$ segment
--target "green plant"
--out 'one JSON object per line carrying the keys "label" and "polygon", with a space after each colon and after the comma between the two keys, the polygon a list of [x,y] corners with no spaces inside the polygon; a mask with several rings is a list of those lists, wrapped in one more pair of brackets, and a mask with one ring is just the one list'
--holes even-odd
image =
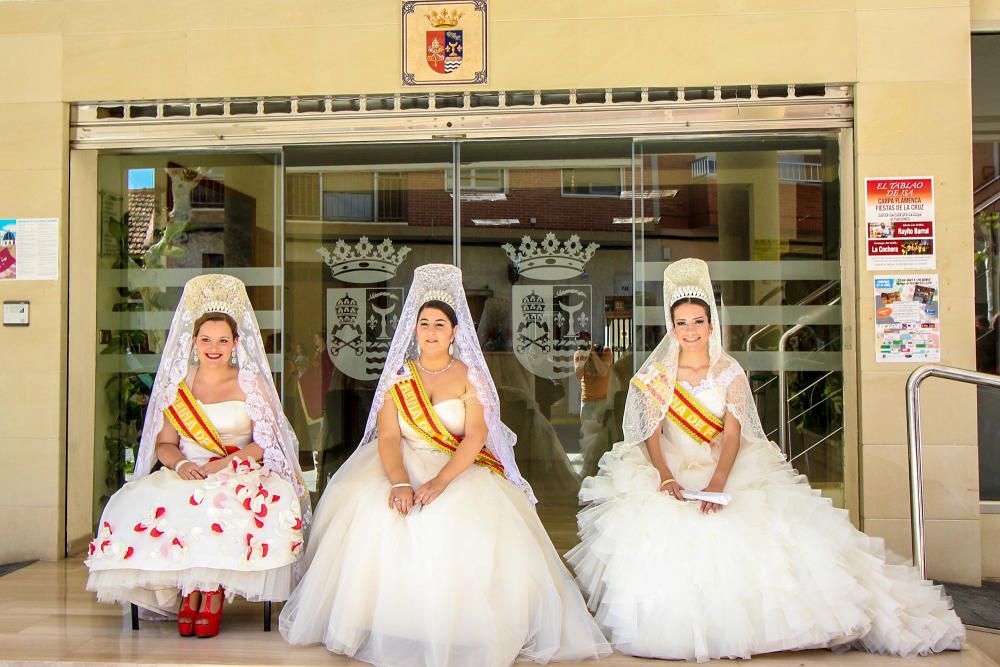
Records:
{"label": "green plant", "polygon": [[[127,468],[126,451],[131,450],[133,462],[141,434],[154,375],[146,372],[131,372],[126,368],[110,376],[104,387],[110,421],[104,437],[104,447],[106,459],[105,492],[100,499],[104,502],[123,482]],[[175,243],[177,237],[187,229],[188,225],[169,222],[163,228],[161,238],[138,258],[128,254],[128,225],[120,220],[113,219],[108,222],[108,232],[115,242],[114,262],[111,268],[141,271],[147,268],[166,268],[168,259],[183,256],[186,250]],[[100,354],[111,355],[129,355],[160,350],[159,332],[124,328],[111,331]],[[118,286],[118,302],[112,306],[112,312],[155,312],[170,309],[170,305],[164,302],[165,290],[156,286],[132,290],[127,286]]]}

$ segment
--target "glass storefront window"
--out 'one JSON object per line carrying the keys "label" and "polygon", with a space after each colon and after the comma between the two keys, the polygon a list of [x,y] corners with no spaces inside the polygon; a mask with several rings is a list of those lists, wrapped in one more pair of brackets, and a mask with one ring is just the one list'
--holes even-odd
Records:
{"label": "glass storefront window", "polygon": [[691,255],[708,260],[717,285],[725,344],[748,370],[766,428],[814,483],[843,507],[843,418],[839,260],[840,225],[837,140],[820,136],[771,136],[751,139],[635,140],[631,137],[362,144],[289,147],[278,153],[104,154],[99,162],[104,240],[101,247],[98,442],[97,498],[107,497],[123,479],[122,468],[141,431],[144,399],[157,366],[159,347],[185,280],[204,271],[231,272],[246,281],[270,352],[276,382],[300,444],[299,459],[315,499],[358,444],[414,267],[431,262],[461,263],[474,324],[500,395],[503,420],[518,434],[517,463],[540,499],[539,513],[560,549],[574,545],[578,487],[621,434],[628,380],[665,330],[660,292],[665,263]]}
{"label": "glass storefront window", "polygon": [[665,140],[637,141],[635,167],[640,188],[636,195],[636,221],[640,231],[637,252],[637,354],[647,354],[663,334],[662,271],[669,261],[692,256],[708,261],[719,300],[724,347],[747,369],[766,434],[782,446],[791,462],[840,507],[844,507],[844,420],[840,286],[840,223],[837,143],[835,139],[770,137],[703,141]]}
{"label": "glass storefront window", "polygon": [[178,153],[102,154],[99,159],[100,230],[97,290],[98,318],[95,435],[95,522],[107,498],[129,477],[142,428],[146,404],[173,313],[186,280],[202,273],[225,272],[243,279],[255,310],[273,369],[281,370],[281,248],[279,192],[280,154],[274,152]]}

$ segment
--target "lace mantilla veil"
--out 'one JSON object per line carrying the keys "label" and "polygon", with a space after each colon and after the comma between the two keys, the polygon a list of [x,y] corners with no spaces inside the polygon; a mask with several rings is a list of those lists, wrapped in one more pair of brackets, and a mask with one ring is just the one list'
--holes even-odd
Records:
{"label": "lace mantilla veil", "polygon": [[135,468],[135,478],[149,474],[156,462],[156,439],[163,425],[164,410],[175,401],[180,382],[191,377],[196,367],[191,365],[194,321],[207,312],[223,312],[233,317],[237,324],[239,338],[236,347],[239,385],[244,392],[247,412],[253,423],[253,441],[264,450],[262,465],[291,483],[299,497],[304,522],[308,523],[311,513],[308,491],[303,482],[298,462],[298,441],[285,415],[275,387],[256,318],[243,283],[235,277],[218,274],[209,274],[196,277],[187,282],[171,323],[149,400]]}
{"label": "lace mantilla veil", "polygon": [[519,474],[513,451],[517,436],[501,421],[498,394],[483,355],[464,291],[461,271],[457,266],[442,264],[429,264],[418,267],[414,272],[412,284],[403,306],[378,385],[361,442],[353,457],[364,447],[377,442],[377,415],[391,386],[406,374],[405,362],[418,356],[415,330],[420,306],[443,292],[452,298],[458,322],[452,354],[467,366],[469,383],[475,388],[477,399],[483,407],[488,434],[485,446],[502,464],[506,478],[523,491],[533,503],[537,502],[530,486]]}
{"label": "lace mantilla veil", "polygon": [[[727,411],[735,416],[741,424],[741,437],[766,441],[750,386],[745,373],[737,361],[722,350],[721,325],[707,264],[700,259],[686,258],[670,264],[663,272],[663,288],[666,334],[637,372],[637,378],[652,373],[661,373],[667,380],[666,395],[672,395],[677,375],[679,348],[673,328],[670,307],[678,301],[690,297],[698,298],[709,304],[712,327],[709,342],[709,369],[705,382],[727,387]],[[614,447],[611,455],[620,454],[629,448],[642,443],[659,428],[665,416],[667,406],[662,406],[638,388],[634,383],[630,383],[627,396],[623,424],[624,441]]]}

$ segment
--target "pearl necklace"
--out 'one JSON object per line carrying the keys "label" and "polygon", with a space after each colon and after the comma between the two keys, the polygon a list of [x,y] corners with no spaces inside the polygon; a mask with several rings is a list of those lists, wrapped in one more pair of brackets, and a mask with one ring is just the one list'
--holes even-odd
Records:
{"label": "pearl necklace", "polygon": [[455,359],[454,357],[450,357],[449,363],[443,368],[438,370],[432,371],[425,368],[420,362],[419,355],[415,361],[416,364],[420,371],[428,375],[438,375],[443,373],[450,369],[454,363]]}

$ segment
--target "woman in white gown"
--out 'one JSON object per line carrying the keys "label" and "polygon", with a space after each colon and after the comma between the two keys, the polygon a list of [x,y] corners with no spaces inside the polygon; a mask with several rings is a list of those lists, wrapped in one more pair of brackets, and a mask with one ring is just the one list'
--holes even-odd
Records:
{"label": "woman in white gown", "polygon": [[[286,600],[295,585],[292,569],[303,542],[303,509],[308,515],[308,497],[298,468],[296,440],[283,413],[273,382],[255,317],[242,282],[228,275],[203,275],[188,281],[173,319],[149,401],[133,479],[112,496],[103,513],[96,539],[90,544],[87,562],[90,572],[87,587],[103,602],[129,602],[170,617],[176,612],[180,635],[210,637],[218,633],[223,596],[272,601]],[[163,467],[150,474],[157,461]]]}
{"label": "woman in white gown", "polygon": [[360,448],[333,477],[317,507],[310,540],[304,558],[307,572],[281,613],[279,628],[291,644],[323,643],[331,651],[381,666],[505,666],[518,659],[537,662],[598,657],[611,651],[535,514],[530,487],[520,478],[513,455],[514,434],[500,422],[498,396],[483,358],[465,298],[459,269],[448,264],[418,267],[395,334]]}
{"label": "woman in white gown", "polygon": [[[579,498],[588,506],[577,515],[581,543],[566,555],[597,616],[617,651],[640,656],[683,659],[745,658],[765,652],[839,646],[907,656],[961,648],[965,630],[939,587],[920,579],[914,567],[886,564],[883,542],[853,529],[844,510],[837,509],[790,466],[763,433],[745,373],[733,358],[722,352],[717,314],[706,263],[688,258],[670,265],[663,274],[667,335],[631,381],[623,424],[625,439],[602,458],[598,475],[585,480]],[[704,500],[684,501],[693,492],[708,492]]]}

